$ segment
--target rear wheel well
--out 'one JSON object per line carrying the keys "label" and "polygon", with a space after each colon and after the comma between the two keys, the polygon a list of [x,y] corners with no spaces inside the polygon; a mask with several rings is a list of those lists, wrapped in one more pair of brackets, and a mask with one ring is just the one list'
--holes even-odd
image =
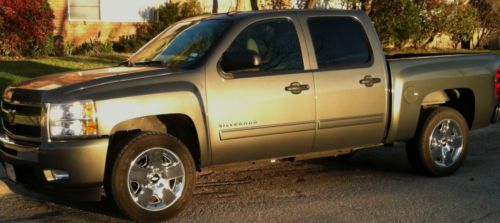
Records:
{"label": "rear wheel well", "polygon": [[427,104],[422,107],[423,111],[424,110],[441,106],[444,106],[452,108],[456,110],[462,114],[467,122],[469,129],[472,129],[475,113],[475,97],[473,91],[469,89],[449,89],[444,91],[448,97],[448,100],[443,103],[435,104]]}

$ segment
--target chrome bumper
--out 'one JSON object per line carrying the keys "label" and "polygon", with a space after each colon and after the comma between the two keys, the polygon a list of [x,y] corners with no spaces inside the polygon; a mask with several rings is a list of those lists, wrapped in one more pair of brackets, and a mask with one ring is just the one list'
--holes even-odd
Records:
{"label": "chrome bumper", "polygon": [[38,160],[38,152],[39,148],[37,146],[25,145],[17,143],[10,139],[7,135],[0,133],[0,145],[1,143],[0,153],[5,156],[16,159],[32,162],[37,162]]}

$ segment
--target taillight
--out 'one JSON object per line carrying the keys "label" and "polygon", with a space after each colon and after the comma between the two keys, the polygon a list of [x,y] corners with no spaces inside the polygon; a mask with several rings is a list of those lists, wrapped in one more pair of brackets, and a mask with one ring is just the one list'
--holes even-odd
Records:
{"label": "taillight", "polygon": [[500,99],[500,67],[497,67],[496,71],[495,86],[495,94],[497,99]]}

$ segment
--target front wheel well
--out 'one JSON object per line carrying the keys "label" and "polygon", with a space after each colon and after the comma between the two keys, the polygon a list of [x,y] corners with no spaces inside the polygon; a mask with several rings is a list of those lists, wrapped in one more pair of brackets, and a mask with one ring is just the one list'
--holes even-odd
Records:
{"label": "front wheel well", "polygon": [[134,119],[121,123],[114,129],[110,137],[110,141],[108,150],[107,161],[111,160],[122,147],[124,142],[128,141],[140,132],[149,131],[160,132],[169,134],[177,138],[185,144],[188,149],[189,149],[195,163],[197,170],[201,170],[201,155],[198,135],[193,121],[189,116],[182,114],[170,114],[166,115],[163,115],[144,117]]}

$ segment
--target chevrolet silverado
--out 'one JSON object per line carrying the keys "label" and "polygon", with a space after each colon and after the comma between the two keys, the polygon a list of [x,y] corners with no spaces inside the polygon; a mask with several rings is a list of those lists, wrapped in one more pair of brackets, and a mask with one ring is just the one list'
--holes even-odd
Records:
{"label": "chevrolet silverado", "polygon": [[10,180],[57,195],[65,193],[83,195],[90,199],[99,199],[102,194],[110,198],[131,219],[139,221],[154,221],[167,219],[186,207],[195,186],[196,171],[212,166],[252,161],[305,159],[330,156],[346,157],[358,150],[401,142],[407,142],[406,151],[410,164],[423,174],[434,176],[446,176],[456,171],[463,162],[467,153],[469,131],[487,126],[500,120],[500,73],[498,56],[493,54],[423,55],[386,57],[376,32],[368,16],[356,11],[297,10],[293,11],[269,11],[208,15],[181,21],[166,29],[118,67],[63,73],[40,77],[8,87],[3,94],[1,107],[0,158]]}

